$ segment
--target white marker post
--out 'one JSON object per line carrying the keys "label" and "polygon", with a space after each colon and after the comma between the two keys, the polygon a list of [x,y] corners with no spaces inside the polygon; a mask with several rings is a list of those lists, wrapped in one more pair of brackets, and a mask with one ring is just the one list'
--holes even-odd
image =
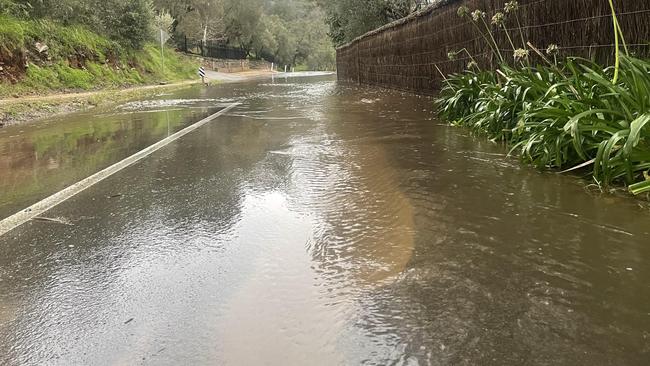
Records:
{"label": "white marker post", "polygon": [[198,75],[201,77],[202,81],[203,84],[206,85],[205,78],[205,74],[206,76],[205,70],[203,66],[200,66],[198,70]]}

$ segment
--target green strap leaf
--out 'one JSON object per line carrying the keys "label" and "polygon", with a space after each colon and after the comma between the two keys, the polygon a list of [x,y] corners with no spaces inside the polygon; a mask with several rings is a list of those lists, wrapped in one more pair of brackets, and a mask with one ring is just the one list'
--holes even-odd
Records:
{"label": "green strap leaf", "polygon": [[633,121],[630,125],[630,134],[625,144],[623,149],[626,156],[629,156],[634,148],[638,145],[641,139],[641,134],[642,130],[650,121],[650,113],[646,113],[641,116]]}

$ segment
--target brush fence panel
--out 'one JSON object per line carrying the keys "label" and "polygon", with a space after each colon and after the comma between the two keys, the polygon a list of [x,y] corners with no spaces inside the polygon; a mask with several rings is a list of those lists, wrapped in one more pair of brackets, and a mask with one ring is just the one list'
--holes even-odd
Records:
{"label": "brush fence panel", "polygon": [[[578,56],[594,59],[604,64],[613,63],[614,38],[612,18],[608,0],[520,0],[517,17],[509,14],[504,24],[507,31],[490,23],[495,12],[503,12],[506,0],[441,0],[422,11],[368,33],[337,49],[338,80],[377,85],[432,95],[439,88],[444,80],[441,76],[464,71],[470,61],[475,60],[481,68],[494,68],[498,61],[483,34],[479,33],[474,23],[457,15],[459,6],[464,5],[472,11],[479,9],[486,12],[485,23],[490,29],[506,62],[514,62],[513,42],[515,48],[531,49],[524,44],[529,42],[543,54],[551,43],[559,46],[558,58],[566,56]],[[614,0],[618,18],[630,51],[636,55],[648,56],[650,48],[650,0]],[[530,60],[533,64],[544,61],[531,50]],[[449,52],[458,53],[454,60],[448,57]],[[485,24],[479,22],[481,28],[485,34]]]}

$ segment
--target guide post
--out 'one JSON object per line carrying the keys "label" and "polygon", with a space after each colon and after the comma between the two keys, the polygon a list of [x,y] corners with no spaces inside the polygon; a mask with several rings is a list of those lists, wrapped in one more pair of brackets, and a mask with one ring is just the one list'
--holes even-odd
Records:
{"label": "guide post", "polygon": [[201,78],[204,85],[207,85],[205,81],[205,74],[206,76],[205,70],[203,66],[200,66],[198,70],[198,74]]}

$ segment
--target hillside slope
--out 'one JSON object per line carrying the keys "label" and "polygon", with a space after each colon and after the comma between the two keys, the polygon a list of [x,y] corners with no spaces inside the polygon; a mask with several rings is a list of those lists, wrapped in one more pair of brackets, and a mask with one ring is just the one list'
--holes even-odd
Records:
{"label": "hillside slope", "polygon": [[48,20],[21,20],[5,15],[0,17],[0,97],[47,93],[55,91],[73,91],[120,87],[144,84],[184,80],[193,77],[198,65],[196,61],[185,57],[171,50],[166,49],[163,69],[159,47],[149,43],[141,50],[128,49],[81,26],[64,26]]}

